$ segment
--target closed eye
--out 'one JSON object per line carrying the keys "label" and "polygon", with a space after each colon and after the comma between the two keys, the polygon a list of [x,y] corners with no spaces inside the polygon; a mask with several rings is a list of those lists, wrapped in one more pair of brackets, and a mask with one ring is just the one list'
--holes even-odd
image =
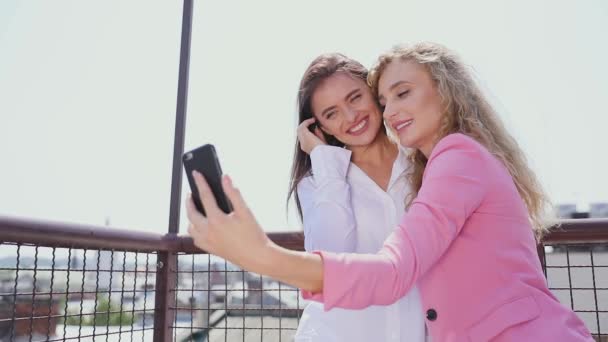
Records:
{"label": "closed eye", "polygon": [[409,89],[404,91],[403,91],[397,94],[399,95],[396,95],[400,98],[402,98],[406,97],[409,93],[410,92]]}

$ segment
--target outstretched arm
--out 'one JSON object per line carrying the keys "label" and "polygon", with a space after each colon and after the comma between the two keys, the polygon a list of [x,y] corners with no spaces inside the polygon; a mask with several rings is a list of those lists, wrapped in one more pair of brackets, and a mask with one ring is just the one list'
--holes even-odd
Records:
{"label": "outstretched arm", "polygon": [[222,183],[225,192],[233,205],[234,211],[226,215],[219,207],[204,177],[199,172],[194,172],[194,177],[207,217],[203,216],[195,207],[190,195],[186,202],[187,214],[190,221],[188,232],[193,239],[196,246],[208,252],[222,257],[246,270],[260,274],[267,275],[291,285],[314,292],[321,292],[323,281],[322,263],[320,256],[311,253],[292,251],[278,246],[271,241],[261,228],[242,197],[239,190],[234,187],[231,180],[228,176],[223,176]]}

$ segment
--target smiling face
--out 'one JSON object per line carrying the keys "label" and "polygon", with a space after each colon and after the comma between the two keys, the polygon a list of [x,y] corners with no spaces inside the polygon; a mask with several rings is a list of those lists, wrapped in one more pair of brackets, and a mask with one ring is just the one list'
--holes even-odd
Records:
{"label": "smiling face", "polygon": [[378,134],[382,125],[382,118],[381,113],[369,87],[363,80],[352,76],[344,72],[337,72],[320,83],[313,93],[311,100],[312,111],[320,127],[326,134],[331,135],[349,147],[358,146],[365,146],[371,144]]}
{"label": "smiling face", "polygon": [[425,67],[420,64],[410,60],[395,59],[386,66],[378,80],[378,91],[379,103],[384,109],[383,116],[388,126],[398,138],[402,146],[419,149],[428,157],[438,138],[443,116],[442,98],[437,89],[436,84]]}

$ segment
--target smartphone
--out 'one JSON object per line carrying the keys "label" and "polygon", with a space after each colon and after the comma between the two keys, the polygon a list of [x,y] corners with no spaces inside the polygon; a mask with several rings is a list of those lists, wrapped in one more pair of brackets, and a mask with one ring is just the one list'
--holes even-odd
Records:
{"label": "smartphone", "polygon": [[195,169],[204,176],[211,189],[219,208],[226,213],[232,212],[233,208],[230,202],[224,192],[221,184],[222,172],[215,148],[212,144],[207,144],[183,154],[182,160],[192,194],[193,201],[197,209],[205,216],[205,213],[195,181],[192,173]]}

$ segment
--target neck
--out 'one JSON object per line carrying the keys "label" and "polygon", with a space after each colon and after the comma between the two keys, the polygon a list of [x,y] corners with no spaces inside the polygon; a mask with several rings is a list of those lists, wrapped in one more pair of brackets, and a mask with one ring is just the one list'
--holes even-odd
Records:
{"label": "neck", "polygon": [[370,145],[362,146],[356,146],[348,147],[348,149],[352,151],[352,155],[351,159],[354,164],[365,164],[378,165],[386,163],[387,161],[393,162],[399,152],[396,144],[390,141],[385,132],[381,131]]}
{"label": "neck", "polygon": [[422,152],[427,159],[429,159],[433,149],[440,139],[439,140],[439,135],[435,135],[437,136],[434,136],[432,140],[431,140],[425,144],[421,145],[418,149]]}

